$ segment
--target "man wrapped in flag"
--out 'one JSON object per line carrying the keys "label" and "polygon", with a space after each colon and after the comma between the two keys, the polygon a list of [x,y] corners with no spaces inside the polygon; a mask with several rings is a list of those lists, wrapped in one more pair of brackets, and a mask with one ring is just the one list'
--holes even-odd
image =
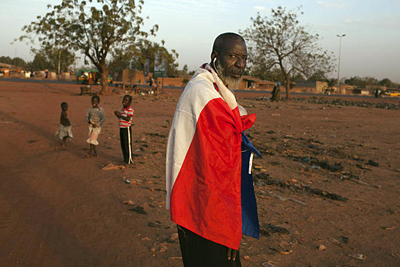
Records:
{"label": "man wrapped in flag", "polygon": [[231,89],[237,87],[246,66],[247,48],[244,39],[235,33],[223,33],[216,38],[211,55],[211,63],[202,65],[195,73],[183,92],[177,105],[168,140],[166,164],[167,209],[171,210],[171,218],[177,225],[184,266],[241,266],[238,250],[243,233],[258,238],[259,228],[251,170],[251,161],[253,153],[260,155],[247,138],[243,132],[254,124],[255,114],[248,115],[244,108],[238,105]]}

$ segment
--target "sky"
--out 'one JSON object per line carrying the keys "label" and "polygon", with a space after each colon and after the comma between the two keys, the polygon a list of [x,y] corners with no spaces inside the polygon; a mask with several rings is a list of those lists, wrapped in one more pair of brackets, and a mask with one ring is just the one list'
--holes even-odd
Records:
{"label": "sky", "polygon": [[[251,18],[256,17],[258,12],[262,16],[269,16],[272,9],[282,6],[294,10],[301,6],[301,10],[304,14],[298,17],[300,24],[306,26],[310,33],[319,34],[320,38],[319,44],[322,49],[333,52],[337,60],[340,48],[340,70],[336,60],[336,70],[330,77],[337,78],[339,69],[340,79],[357,76],[364,77],[373,77],[379,80],[387,77],[394,82],[400,82],[400,0],[333,0],[327,1],[297,0],[172,0],[165,1],[156,0],[144,0],[142,16],[150,18],[145,20],[145,28],[149,29],[155,24],[159,24],[159,30],[156,37],[150,37],[155,41],[159,42],[164,39],[167,50],[175,49],[179,55],[178,61],[180,70],[186,64],[190,70],[194,70],[203,63],[210,61],[211,50],[214,39],[220,34],[226,32],[237,32],[251,26]],[[14,40],[23,34],[20,28],[37,20],[36,16],[47,14],[47,4],[58,5],[62,0],[16,0],[12,1],[0,0],[0,56],[20,57],[26,61],[34,60],[28,44],[19,42],[11,44]],[[346,34],[341,38],[336,36]]]}

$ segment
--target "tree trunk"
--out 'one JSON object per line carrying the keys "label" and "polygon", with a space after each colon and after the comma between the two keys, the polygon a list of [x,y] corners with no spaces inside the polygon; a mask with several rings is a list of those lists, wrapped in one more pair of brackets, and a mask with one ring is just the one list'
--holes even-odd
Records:
{"label": "tree trunk", "polygon": [[285,85],[286,89],[286,99],[289,100],[290,98],[290,81],[291,83],[289,76],[286,76],[286,87]]}
{"label": "tree trunk", "polygon": [[107,79],[108,77],[108,72],[104,71],[101,74],[101,82],[102,88],[100,92],[104,94],[108,94],[109,92],[109,88]]}

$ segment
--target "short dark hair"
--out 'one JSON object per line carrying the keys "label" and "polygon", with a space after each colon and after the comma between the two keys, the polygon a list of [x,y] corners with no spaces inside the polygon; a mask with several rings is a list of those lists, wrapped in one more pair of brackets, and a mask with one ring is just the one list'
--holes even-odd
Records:
{"label": "short dark hair", "polygon": [[226,40],[231,40],[240,39],[244,42],[245,42],[244,38],[238,34],[232,32],[228,32],[226,33],[220,34],[215,40],[213,45],[212,52],[217,52],[218,55],[221,51]]}
{"label": "short dark hair", "polygon": [[130,95],[124,95],[123,99],[124,98],[127,97],[128,98],[130,103],[132,102],[132,96]]}
{"label": "short dark hair", "polygon": [[93,95],[91,99],[92,102],[94,99],[97,99],[100,104],[100,99],[98,95]]}
{"label": "short dark hair", "polygon": [[68,105],[68,103],[66,102],[62,102],[60,106],[62,107],[66,105]]}

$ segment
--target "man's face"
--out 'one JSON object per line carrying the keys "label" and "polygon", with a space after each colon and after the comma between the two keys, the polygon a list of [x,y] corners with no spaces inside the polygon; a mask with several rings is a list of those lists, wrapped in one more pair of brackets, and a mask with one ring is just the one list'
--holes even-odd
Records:
{"label": "man's face", "polygon": [[61,107],[64,112],[66,112],[68,109],[68,104],[63,104],[62,107]]}
{"label": "man's face", "polygon": [[225,40],[224,45],[220,54],[217,58],[217,62],[216,67],[218,75],[224,83],[226,85],[229,87],[237,87],[241,77],[243,74],[246,66],[247,54],[247,49],[246,45],[244,41],[240,39]]}

